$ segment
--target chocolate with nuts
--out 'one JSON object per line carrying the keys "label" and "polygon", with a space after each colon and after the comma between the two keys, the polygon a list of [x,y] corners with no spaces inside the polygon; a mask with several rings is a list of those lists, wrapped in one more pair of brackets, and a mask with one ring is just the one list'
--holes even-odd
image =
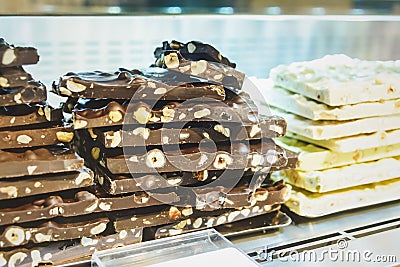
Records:
{"label": "chocolate with nuts", "polygon": [[28,73],[21,67],[10,67],[8,68],[0,68],[0,87],[6,88],[25,87],[28,85],[28,81],[32,80],[32,76]]}
{"label": "chocolate with nuts", "polygon": [[178,77],[174,71],[169,71],[164,69],[154,68],[141,71],[136,70],[132,71],[121,69],[113,73],[107,73],[99,71],[76,73],[68,73],[61,78],[58,84],[53,83],[53,91],[60,95],[76,98],[99,98],[122,99],[130,100],[134,97],[135,99],[158,100],[186,100],[194,98],[205,97],[220,100],[224,100],[226,95],[223,86],[214,84],[205,83],[198,79],[185,75],[181,75]]}
{"label": "chocolate with nuts", "polygon": [[0,131],[0,149],[20,148],[35,147],[42,146],[55,145],[61,143],[70,143],[74,136],[74,132],[70,129],[63,126],[53,126],[55,127],[43,128],[30,129],[18,130],[4,130]]}
{"label": "chocolate with nuts", "polygon": [[92,186],[94,182],[94,174],[89,168],[83,168],[77,171],[57,173],[58,174],[45,174],[36,176],[11,178],[0,180],[0,200],[12,199],[17,198],[65,190],[70,189]]}
{"label": "chocolate with nuts", "polygon": [[39,61],[39,57],[36,49],[32,47],[16,47],[7,43],[3,38],[0,38],[0,67],[8,67],[26,65],[31,64],[35,64]]}
{"label": "chocolate with nuts", "polygon": [[46,88],[41,82],[30,80],[27,86],[14,88],[13,89],[9,88],[4,88],[0,87],[0,106],[11,106],[21,104],[38,103],[46,101],[47,97],[46,92]]}
{"label": "chocolate with nuts", "polygon": [[[217,49],[210,45],[197,41],[192,41],[185,44],[174,40],[170,41],[172,42],[164,41],[162,47],[157,47],[154,52],[154,55],[156,59],[162,58],[165,52],[172,51],[178,51],[185,59],[190,60],[204,60],[212,62],[216,62],[221,63],[235,69],[236,64],[229,61],[229,59],[221,55],[221,54]],[[155,65],[161,67],[157,60],[156,61]]]}
{"label": "chocolate with nuts", "polygon": [[124,138],[124,146],[155,145],[172,144],[197,144],[203,141],[223,142],[228,141],[252,140],[264,138],[271,138],[283,136],[286,128],[286,124],[283,118],[272,116],[270,117],[261,117],[259,123],[252,125],[247,125],[243,126],[234,124],[223,124],[208,122],[200,123],[189,128],[178,129],[170,128],[158,128],[152,129],[148,127],[137,126],[125,131],[120,129],[116,130],[103,130],[103,128],[95,128],[91,130],[95,138],[107,148],[123,147],[123,143],[122,139]]}
{"label": "chocolate with nuts", "polygon": [[[72,217],[89,214],[100,213],[132,209],[154,206],[176,202],[180,200],[179,196],[174,192],[160,193],[155,193],[135,192],[137,193],[121,196],[107,196],[100,193],[83,190],[79,190],[71,197],[67,196],[72,192],[59,192],[42,197],[33,198],[29,203],[23,204],[10,208],[0,209],[0,225],[5,225],[15,223],[20,223],[60,217]],[[23,203],[22,199],[19,203]]]}
{"label": "chocolate with nuts", "polygon": [[58,123],[62,121],[62,110],[59,108],[54,108],[48,105],[42,104],[31,105],[29,104],[20,104],[22,105],[10,106],[6,106],[0,107],[0,128],[8,128],[22,126],[29,126],[39,124],[44,124],[50,122]]}
{"label": "chocolate with nuts", "polygon": [[[135,154],[129,155],[125,149],[125,155],[121,155],[113,157],[103,157],[110,172],[115,174],[128,173],[133,170],[137,173],[172,172],[181,171],[220,170],[231,169],[258,168],[261,169],[265,168],[269,171],[293,167],[296,161],[295,155],[276,145],[271,141],[266,140],[260,143],[247,145],[243,143],[233,143],[232,147],[228,146],[223,146],[217,147],[218,151],[209,150],[205,148],[200,152],[197,147],[193,147],[183,148],[179,150],[163,151],[157,148],[151,150],[144,154]],[[98,148],[101,155],[101,149]],[[135,152],[134,148],[131,152]]]}
{"label": "chocolate with nuts", "polygon": [[28,175],[36,175],[50,173],[74,171],[80,170],[83,166],[83,159],[79,157],[69,149],[64,147],[49,147],[45,148],[29,149],[21,151],[6,151],[0,150],[0,169],[2,170],[0,173],[0,178],[5,178],[18,177]]}
{"label": "chocolate with nuts", "polygon": [[16,248],[10,251],[0,251],[0,262],[8,266],[31,266],[52,265],[56,266],[84,260],[90,260],[92,254],[96,251],[104,250],[141,242],[143,230],[141,229],[127,229],[118,233],[105,235],[100,235],[78,239],[70,241],[65,241],[53,242],[45,244],[38,244],[33,246],[27,247]]}
{"label": "chocolate with nuts", "polygon": [[9,226],[4,229],[0,230],[0,248],[5,248],[24,245],[30,242],[37,243],[42,243],[52,241],[57,241],[74,239],[93,236],[103,233],[107,228],[109,222],[109,218],[101,218],[88,221],[69,223],[58,223],[51,221],[46,222],[39,225],[27,226],[23,227],[16,225]]}

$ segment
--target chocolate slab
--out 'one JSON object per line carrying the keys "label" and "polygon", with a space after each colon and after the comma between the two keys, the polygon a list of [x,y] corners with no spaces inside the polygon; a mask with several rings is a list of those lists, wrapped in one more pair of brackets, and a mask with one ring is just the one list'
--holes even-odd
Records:
{"label": "chocolate slab", "polygon": [[39,56],[36,49],[32,47],[16,47],[7,43],[3,38],[0,38],[0,67],[8,67],[25,65],[32,64],[36,64],[39,60]]}
{"label": "chocolate slab", "polygon": [[227,88],[237,89],[241,90],[245,76],[245,74],[233,68],[223,64],[204,60],[187,60],[183,58],[181,54],[177,50],[176,52],[166,51],[161,57],[156,60],[156,64],[160,67],[164,67],[170,70],[174,70],[188,75],[191,75],[202,78],[215,83],[221,84]]}
{"label": "chocolate slab", "polygon": [[[94,182],[94,173],[89,169],[84,167],[78,171],[53,174],[38,175],[27,177],[19,177],[14,179],[12,178],[0,180],[0,200],[19,198],[64,190],[83,187],[92,186]],[[1,218],[2,214],[0,210],[0,225],[1,223]]]}
{"label": "chocolate slab", "polygon": [[28,73],[21,67],[11,67],[7,68],[0,68],[0,87],[7,88],[21,87],[25,87],[28,85],[28,81],[32,79],[32,76]]}
{"label": "chocolate slab", "polygon": [[0,87],[0,106],[11,106],[21,104],[34,103],[38,103],[46,101],[47,97],[46,92],[46,88],[40,81],[29,81],[27,86],[10,89]]}
{"label": "chocolate slab", "polygon": [[130,71],[122,69],[113,73],[108,73],[99,71],[75,73],[71,72],[61,77],[58,84],[53,83],[53,91],[60,95],[78,98],[100,98],[123,99],[129,100],[133,98],[137,99],[156,100],[186,100],[194,98],[205,97],[220,100],[224,100],[226,95],[224,87],[220,85],[206,83],[187,75],[176,75],[176,72],[158,68],[154,68],[141,71],[137,70]]}
{"label": "chocolate slab", "polygon": [[0,150],[0,179],[5,178],[18,177],[26,175],[35,175],[80,170],[83,166],[83,159],[77,156],[74,152],[67,148],[56,146],[54,147],[42,148],[13,151],[6,151]]}
{"label": "chocolate slab", "polygon": [[0,131],[0,149],[20,148],[35,147],[43,146],[54,145],[61,143],[69,143],[73,140],[74,133],[71,128],[67,128],[63,126],[51,126],[48,128],[24,129],[25,130],[4,130]]}
{"label": "chocolate slab", "polygon": [[[229,59],[221,55],[221,54],[217,49],[210,45],[197,41],[193,41],[186,43],[187,44],[174,40],[170,41],[172,42],[164,41],[161,47],[157,47],[154,52],[155,59],[161,58],[164,53],[168,51],[178,51],[185,59],[190,60],[204,60],[208,61],[221,63],[234,68],[236,67],[236,64],[229,61]],[[160,65],[157,62],[156,60],[156,65]]]}
{"label": "chocolate slab", "polygon": [[[73,111],[73,123],[75,129],[88,128],[105,127],[121,125],[150,124],[156,124],[161,125],[167,123],[178,123],[184,125],[185,122],[212,121],[232,123],[255,124],[259,122],[258,113],[257,108],[247,94],[243,93],[236,96],[233,100],[221,102],[220,101],[206,102],[190,101],[182,103],[174,102],[169,102],[153,107],[147,103],[139,101],[128,104],[125,103],[121,104],[115,101],[105,103],[104,106],[95,109],[89,108],[78,109]],[[278,125],[284,123],[282,118],[278,117],[271,117],[272,120],[276,120]]]}
{"label": "chocolate slab", "polygon": [[9,226],[2,230],[0,236],[0,247],[3,248],[19,246],[27,244],[30,242],[37,243],[66,240],[82,238],[83,237],[88,237],[103,233],[107,228],[109,222],[109,218],[99,218],[93,220],[81,222],[67,223],[58,223],[53,221],[49,221],[37,226],[27,226],[23,227],[16,225]]}
{"label": "chocolate slab", "polygon": [[[144,154],[133,154],[129,155],[129,153],[135,153],[135,149],[129,150],[125,150],[125,155],[121,155],[112,157],[105,157],[105,163],[111,173],[117,174],[128,173],[132,170],[136,173],[170,172],[183,171],[200,171],[205,169],[210,170],[238,169],[251,168],[266,168],[266,172],[294,166],[296,159],[295,155],[276,145],[271,141],[265,140],[259,143],[247,145],[243,143],[233,143],[232,146],[220,146],[215,150],[206,147],[200,152],[197,147],[189,147],[178,150],[166,151],[162,151],[157,148],[152,149]],[[94,152],[102,150],[99,147],[90,149]]]}
{"label": "chocolate slab", "polygon": [[59,192],[50,194],[45,197],[32,198],[31,202],[10,208],[0,209],[0,225],[5,225],[9,224],[36,221],[43,219],[50,219],[58,217],[71,217],[90,214],[124,210],[141,208],[177,202],[180,198],[175,192],[163,193],[151,193],[139,192],[132,194],[120,196],[112,196],[100,195],[95,192],[80,190],[75,193],[73,197],[69,198],[68,193]]}
{"label": "chocolate slab", "polygon": [[63,116],[61,108],[54,108],[48,105],[44,104],[20,104],[22,105],[10,106],[4,106],[0,107],[0,128],[7,128],[32,125],[50,122],[62,122]]}
{"label": "chocolate slab", "polygon": [[[254,211],[254,213],[259,212],[263,209],[253,207],[262,207],[266,206],[275,207],[280,204],[282,204],[288,199],[290,190],[285,186],[277,187],[279,186],[272,186],[268,188],[261,188],[257,193],[258,195],[256,200],[251,203],[244,199],[250,194],[242,194],[240,201],[238,198],[234,199],[232,204],[221,205],[212,209],[197,209],[197,207],[185,206],[175,206],[163,207],[159,210],[151,212],[148,212],[141,214],[136,213],[129,216],[115,218],[114,227],[117,232],[129,228],[135,228],[148,227],[160,225],[169,224],[190,218],[194,218],[212,215],[220,215],[221,213],[232,212],[236,210],[241,210],[245,209]],[[234,192],[229,194],[231,195],[235,193]],[[240,204],[242,202],[242,207]]]}
{"label": "chocolate slab", "polygon": [[69,241],[52,242],[47,244],[39,244],[32,246],[17,248],[10,251],[4,251],[0,252],[0,262],[6,264],[3,266],[15,266],[22,267],[43,266],[52,265],[56,266],[64,264],[69,264],[80,261],[90,260],[92,254],[96,251],[115,248],[131,244],[140,243],[142,240],[143,229],[127,229],[119,233],[106,235],[100,235],[89,237],[83,237],[80,239]]}
{"label": "chocolate slab", "polygon": [[168,237],[182,234],[209,228],[215,227],[227,223],[231,223],[250,218],[261,215],[267,214],[276,211],[280,209],[280,205],[256,205],[251,208],[245,208],[238,210],[223,211],[217,215],[210,215],[206,211],[203,215],[196,218],[190,218],[179,222],[164,226],[160,227],[155,231],[154,238],[156,239]]}
{"label": "chocolate slab", "polygon": [[[225,123],[224,125],[213,122],[206,122],[187,128],[180,129],[168,128],[157,128],[153,129],[140,126],[132,127],[133,129],[124,131],[120,129],[112,130],[104,130],[104,128],[95,128],[91,130],[93,134],[90,134],[107,148],[122,147],[124,142],[126,146],[139,146],[143,144],[150,145],[160,145],[167,144],[171,141],[176,144],[197,144],[203,141],[223,142],[228,141],[252,140],[264,138],[273,138],[285,135],[286,123],[281,117],[271,117],[261,117],[259,123],[252,125],[240,125],[230,124],[229,126]],[[123,143],[122,138],[125,138]]]}

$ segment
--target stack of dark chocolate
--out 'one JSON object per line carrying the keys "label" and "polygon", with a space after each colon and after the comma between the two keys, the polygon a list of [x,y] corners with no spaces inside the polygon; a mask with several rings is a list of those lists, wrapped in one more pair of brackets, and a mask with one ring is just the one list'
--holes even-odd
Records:
{"label": "stack of dark chocolate", "polygon": [[[0,202],[0,266],[17,266],[24,265],[35,266],[41,262],[50,262],[57,263],[60,259],[65,260],[65,250],[59,249],[74,243],[79,243],[84,238],[104,232],[109,219],[103,217],[82,219],[73,217],[82,214],[92,212],[88,207],[96,201],[89,191],[84,192],[82,188],[93,187],[94,173],[84,166],[84,160],[69,147],[74,135],[73,129],[64,123],[62,109],[48,105],[45,85],[32,79],[31,75],[24,70],[22,65],[38,63],[39,58],[37,50],[31,47],[13,47],[0,38]],[[82,245],[75,253],[80,256],[84,250]],[[90,255],[90,248],[96,245],[86,246],[86,255]],[[104,247],[105,241],[99,240],[97,247]],[[141,240],[134,236],[136,242]]]}

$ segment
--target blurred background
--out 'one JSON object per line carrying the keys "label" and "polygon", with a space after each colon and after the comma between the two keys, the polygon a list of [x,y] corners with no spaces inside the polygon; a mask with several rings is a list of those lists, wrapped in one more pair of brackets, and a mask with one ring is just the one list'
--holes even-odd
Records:
{"label": "blurred background", "polygon": [[311,60],[329,54],[343,53],[353,57],[372,60],[391,60],[400,59],[400,0],[334,0],[330,1],[316,0],[284,0],[280,1],[264,0],[209,0],[203,1],[195,0],[177,1],[135,0],[0,0],[0,36],[10,43],[20,46],[34,46],[39,50],[40,62],[35,66],[27,66],[27,70],[48,85],[62,74],[71,71],[85,71],[98,70],[113,71],[120,67],[132,69],[149,66],[154,61],[153,50],[164,41],[173,39],[185,42],[196,40],[212,44],[231,60],[237,63],[237,68],[250,76],[268,77],[270,69],[280,64],[288,64],[295,61]]}
{"label": "blurred background", "polygon": [[329,14],[354,14],[358,15],[367,14],[400,14],[400,0],[303,0],[299,1],[295,0],[235,0],[231,1],[225,0],[1,0],[1,4],[0,9],[2,14],[109,14],[152,14],[156,13],[161,14],[266,14],[270,15],[289,14],[312,14],[316,15]]}

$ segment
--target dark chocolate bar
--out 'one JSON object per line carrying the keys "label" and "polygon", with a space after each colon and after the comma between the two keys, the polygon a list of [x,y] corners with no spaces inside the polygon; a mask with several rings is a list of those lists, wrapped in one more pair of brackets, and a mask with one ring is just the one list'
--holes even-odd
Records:
{"label": "dark chocolate bar", "polygon": [[229,61],[229,59],[221,55],[221,54],[217,49],[210,45],[197,41],[192,41],[185,44],[174,40],[170,41],[172,42],[164,41],[162,47],[157,47],[154,52],[155,59],[157,59],[155,65],[160,66],[160,65],[157,61],[163,56],[165,52],[170,51],[178,51],[185,59],[190,60],[204,60],[208,61],[221,63],[225,65],[230,66],[232,68],[236,68],[236,64]]}
{"label": "dark chocolate bar", "polygon": [[[12,199],[47,193],[76,188],[92,186],[94,182],[94,173],[89,169],[85,167],[77,171],[53,174],[47,174],[36,176],[12,178],[0,180],[0,200]],[[68,169],[68,165],[64,167]],[[0,223],[2,220],[0,217]]]}
{"label": "dark chocolate bar", "polygon": [[109,218],[100,218],[82,222],[66,223],[58,223],[51,221],[46,222],[39,225],[29,227],[29,226],[22,227],[17,225],[8,226],[4,229],[0,235],[0,247],[3,248],[19,246],[26,244],[30,242],[37,243],[75,239],[93,236],[103,233],[107,228],[109,222]]}
{"label": "dark chocolate bar", "polygon": [[[122,105],[117,102],[112,101],[97,109],[87,108],[73,111],[73,120],[75,129],[88,128],[105,127],[121,125],[142,124],[153,124],[176,123],[184,125],[185,122],[210,121],[233,123],[239,123],[249,125],[259,123],[258,111],[253,101],[249,98],[247,94],[243,93],[237,96],[233,100],[222,102],[218,101],[206,102],[188,101],[183,103],[173,102],[165,103],[161,106],[153,107],[147,103],[139,101]],[[277,120],[277,124],[283,124],[284,119],[274,116],[269,119]]]}
{"label": "dark chocolate bar", "polygon": [[39,56],[37,52],[36,48],[30,47],[16,47],[7,43],[3,38],[0,38],[0,67],[8,67],[25,65],[32,64],[36,64],[39,60]]}
{"label": "dark chocolate bar", "polygon": [[205,79],[211,82],[223,85],[225,88],[229,88],[235,90],[241,90],[244,80],[245,74],[233,68],[228,66],[221,63],[214,62],[203,60],[193,61],[195,60],[188,60],[184,59],[178,51],[174,52],[169,51],[164,53],[164,55],[157,59],[157,63],[162,67],[177,71],[189,75],[191,75]]}
{"label": "dark chocolate bar", "polygon": [[27,86],[10,89],[8,88],[0,88],[0,106],[11,106],[20,104],[37,103],[44,102],[47,98],[46,92],[46,88],[40,81],[29,81]]}
{"label": "dark chocolate bar", "polygon": [[62,110],[59,108],[54,108],[48,105],[42,104],[31,105],[29,104],[20,104],[22,105],[10,106],[6,106],[0,107],[0,128],[8,128],[22,126],[27,126],[49,122],[56,122],[60,123],[63,118]]}
{"label": "dark chocolate bar", "polygon": [[[137,126],[130,130],[124,131],[120,129],[116,130],[102,130],[105,128],[95,128],[91,130],[91,136],[108,148],[123,147],[123,142],[125,146],[156,145],[160,145],[172,143],[175,144],[197,144],[204,141],[223,142],[229,141],[254,140],[264,138],[273,138],[283,136],[286,130],[286,124],[283,118],[273,116],[271,117],[261,117],[259,124],[240,126],[242,125],[229,124],[209,123],[205,122],[189,128],[178,129],[170,128],[160,128],[152,129],[148,127]],[[124,142],[122,140],[124,137]]]}
{"label": "dark chocolate bar", "polygon": [[[257,168],[261,169],[266,168],[267,172],[283,168],[290,168],[292,159],[288,162],[289,157],[297,157],[284,149],[278,146],[272,141],[266,140],[255,144],[233,143],[232,146],[219,146],[217,151],[205,147],[200,152],[198,147],[189,147],[178,150],[165,151],[155,148],[144,154],[136,154],[134,149],[130,150],[125,149],[125,155],[121,155],[112,157],[103,157],[110,172],[115,174],[130,173],[130,169],[137,173],[144,173],[165,172],[188,171],[217,170],[234,169]],[[101,148],[91,148],[91,152],[96,152],[94,156],[98,156],[97,152],[101,153]]]}
{"label": "dark chocolate bar", "polygon": [[8,68],[0,68],[0,87],[6,88],[25,87],[28,85],[28,81],[32,80],[32,76],[28,73],[21,67],[10,67]]}
{"label": "dark chocolate bar", "polygon": [[43,219],[49,219],[57,217],[72,217],[82,215],[107,212],[112,211],[116,211],[146,207],[178,202],[180,198],[175,192],[159,193],[153,193],[139,192],[132,194],[121,196],[112,196],[100,195],[84,190],[76,192],[73,198],[63,197],[61,193],[50,195],[44,198],[39,198],[26,204],[10,208],[0,209],[0,225],[5,225],[15,223],[20,223],[40,220]]}
{"label": "dark chocolate bar", "polygon": [[10,251],[6,251],[0,252],[0,262],[4,266],[13,266],[24,267],[41,266],[69,264],[80,261],[89,260],[94,252],[102,250],[115,248],[131,244],[140,243],[142,240],[143,229],[126,229],[119,233],[106,235],[100,235],[89,237],[83,237],[77,240],[53,242],[46,244],[38,244],[34,246],[16,248]]}
{"label": "dark chocolate bar", "polygon": [[50,147],[48,148],[39,148],[30,150],[16,151],[4,151],[0,150],[0,178],[18,177],[28,175],[35,175],[80,170],[83,166],[83,159],[77,156],[74,152],[67,148],[63,147]]}
{"label": "dark chocolate bar", "polygon": [[263,206],[256,205],[251,208],[246,208],[235,210],[230,210],[228,211],[222,210],[220,214],[209,214],[208,212],[204,212],[202,216],[197,217],[193,217],[183,220],[179,222],[160,227],[156,230],[154,235],[155,239],[163,238],[191,232],[214,227],[227,223],[231,223],[250,218],[261,215],[267,214],[276,211],[280,209],[280,204],[276,205],[261,205]]}
{"label": "dark chocolate bar", "polygon": [[63,126],[51,126],[48,128],[24,129],[25,130],[4,130],[0,131],[0,149],[20,148],[35,147],[43,146],[54,145],[61,143],[69,143],[73,140],[74,133],[72,130]]}
{"label": "dark chocolate bar", "polygon": [[123,99],[129,100],[133,98],[139,100],[143,98],[147,100],[186,100],[194,98],[206,97],[219,100],[224,100],[226,95],[224,87],[220,85],[205,83],[198,79],[185,75],[177,76],[173,70],[172,75],[169,70],[154,68],[155,70],[146,70],[146,74],[140,71],[130,71],[122,69],[114,73],[107,73],[99,71],[76,73],[68,73],[61,77],[58,84],[53,83],[53,91],[60,95],[72,97],[76,98],[80,97],[85,98],[100,98]]}

